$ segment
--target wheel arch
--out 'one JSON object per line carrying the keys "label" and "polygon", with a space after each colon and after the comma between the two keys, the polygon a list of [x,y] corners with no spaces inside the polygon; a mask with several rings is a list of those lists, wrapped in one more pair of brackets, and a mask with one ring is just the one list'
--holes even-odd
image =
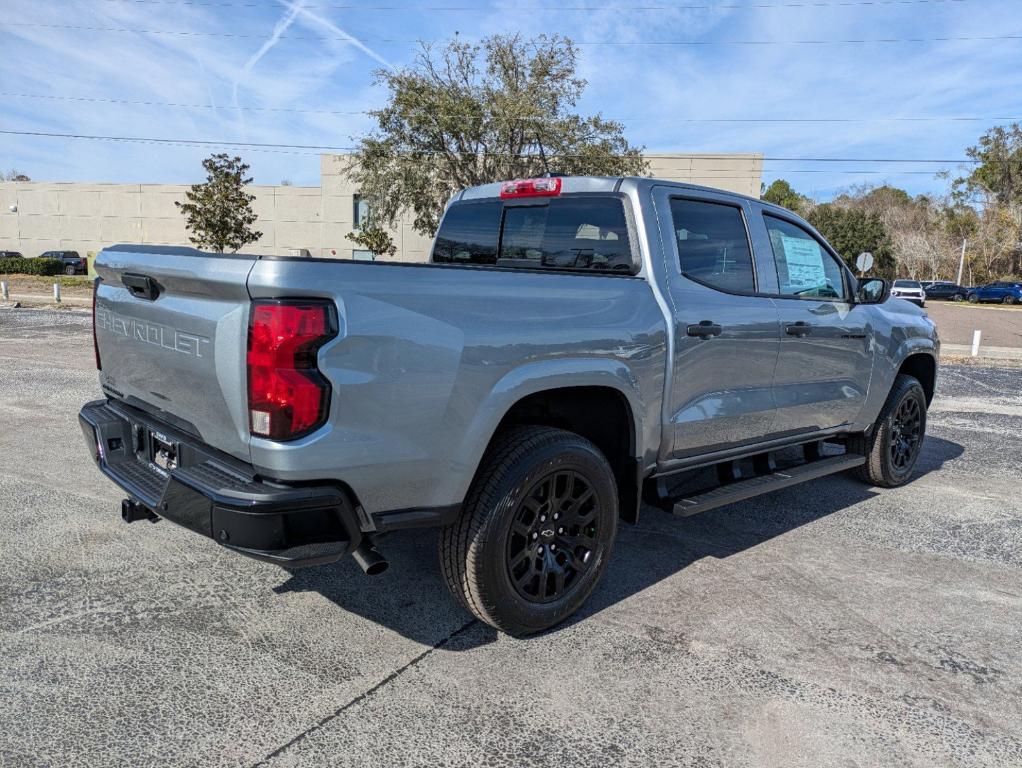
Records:
{"label": "wheel arch", "polygon": [[917,379],[922,386],[926,397],[927,407],[931,403],[935,392],[937,369],[937,362],[935,357],[927,352],[916,352],[908,355],[902,362],[897,373],[910,375]]}
{"label": "wheel arch", "polygon": [[594,368],[592,360],[579,360],[566,370],[560,365],[556,373],[549,370],[542,372],[517,369],[505,376],[491,394],[490,401],[477,418],[486,422],[473,430],[482,440],[471,450],[472,478],[477,473],[483,457],[497,435],[510,426],[528,424],[561,428],[579,434],[593,442],[605,455],[613,470],[618,487],[620,517],[628,522],[636,522],[638,515],[641,484],[643,440],[643,406],[633,379],[625,366],[617,361],[603,361]]}

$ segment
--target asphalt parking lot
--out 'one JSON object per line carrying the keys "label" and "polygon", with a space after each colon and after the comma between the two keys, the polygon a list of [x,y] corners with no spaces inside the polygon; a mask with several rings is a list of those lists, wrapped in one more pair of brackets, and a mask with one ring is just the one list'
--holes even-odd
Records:
{"label": "asphalt parking lot", "polygon": [[0,309],[0,766],[247,766],[374,765],[1009,766],[1022,765],[1022,380],[1017,369],[944,366],[917,478],[905,488],[880,492],[841,476],[682,520],[647,509],[638,527],[623,526],[606,579],[576,620],[543,636],[520,641],[496,634],[460,610],[440,582],[433,533],[392,536],[385,541],[391,571],[370,580],[350,561],[294,573],[245,559],[168,523],[121,523],[118,489],[94,470],[75,420],[80,403],[99,395],[85,313]]}
{"label": "asphalt parking lot", "polygon": [[931,300],[926,303],[925,310],[936,324],[943,344],[971,345],[973,332],[977,329],[981,331],[982,344],[986,346],[1015,348],[1022,347],[1022,307],[985,304],[981,305]]}

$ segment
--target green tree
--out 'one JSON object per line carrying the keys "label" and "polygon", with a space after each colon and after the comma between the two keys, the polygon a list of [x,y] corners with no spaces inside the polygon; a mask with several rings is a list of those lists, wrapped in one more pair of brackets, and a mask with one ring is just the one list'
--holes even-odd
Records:
{"label": "green tree", "polygon": [[809,198],[799,193],[786,180],[777,179],[764,189],[761,196],[763,200],[781,206],[794,212],[802,214],[811,208],[812,202]]}
{"label": "green tree", "polygon": [[252,178],[246,176],[250,167],[239,158],[220,153],[203,160],[203,166],[207,173],[207,179],[204,183],[192,185],[186,196],[188,203],[174,202],[186,217],[191,242],[201,248],[207,248],[219,254],[227,250],[235,252],[245,245],[257,241],[263,234],[251,228],[258,218],[250,206],[255,197],[244,190],[244,185],[252,183]]}
{"label": "green tree", "polygon": [[1017,122],[1006,127],[997,126],[988,130],[979,140],[978,144],[965,150],[968,157],[976,162],[975,167],[965,176],[954,181],[957,190],[984,197],[991,196],[1000,204],[1014,208],[1022,208],[1022,126]]}
{"label": "green tree", "polygon": [[380,224],[393,224],[405,209],[414,212],[414,229],[428,235],[435,231],[447,199],[460,188],[501,180],[539,176],[546,172],[598,175],[640,175],[648,170],[640,150],[626,141],[621,124],[596,115],[583,117],[574,110],[587,82],[577,75],[578,49],[569,39],[554,35],[527,40],[517,35],[493,35],[477,45],[455,40],[439,50],[424,44],[411,68],[375,71],[376,81],[388,91],[388,105],[371,113],[378,126],[360,139],[348,174],[374,209]]}
{"label": "green tree", "polygon": [[1015,277],[1022,273],[1022,243],[1019,239],[1022,232],[1022,124],[1014,123],[1007,126],[995,126],[980,137],[978,144],[966,149],[966,154],[976,163],[967,175],[955,180],[953,186],[959,200],[979,204],[982,211],[979,215],[981,226],[978,231],[986,236],[979,239],[984,244],[980,255],[981,263],[975,265],[979,274],[986,274],[988,278],[999,277]]}
{"label": "green tree", "polygon": [[895,277],[896,265],[893,257],[890,239],[882,220],[878,215],[855,208],[847,208],[831,203],[818,205],[810,214],[808,220],[827,240],[854,271],[856,257],[863,252],[872,252],[875,262],[871,274],[887,277]]}

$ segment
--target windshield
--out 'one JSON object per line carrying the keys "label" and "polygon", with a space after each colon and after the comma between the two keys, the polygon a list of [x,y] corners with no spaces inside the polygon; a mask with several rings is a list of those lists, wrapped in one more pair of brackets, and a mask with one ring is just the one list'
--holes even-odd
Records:
{"label": "windshield", "polygon": [[919,288],[921,287],[919,282],[914,280],[896,280],[894,283],[894,287],[905,288]]}

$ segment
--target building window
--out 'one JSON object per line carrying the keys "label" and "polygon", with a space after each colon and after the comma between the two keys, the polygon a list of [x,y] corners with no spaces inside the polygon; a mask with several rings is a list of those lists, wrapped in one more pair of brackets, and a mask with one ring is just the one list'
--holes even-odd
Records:
{"label": "building window", "polygon": [[374,261],[375,257],[372,251],[366,250],[354,249],[352,255],[353,260],[358,261]]}
{"label": "building window", "polygon": [[367,201],[363,199],[361,195],[357,194],[353,196],[353,228],[358,229],[368,221],[369,213],[369,205]]}

